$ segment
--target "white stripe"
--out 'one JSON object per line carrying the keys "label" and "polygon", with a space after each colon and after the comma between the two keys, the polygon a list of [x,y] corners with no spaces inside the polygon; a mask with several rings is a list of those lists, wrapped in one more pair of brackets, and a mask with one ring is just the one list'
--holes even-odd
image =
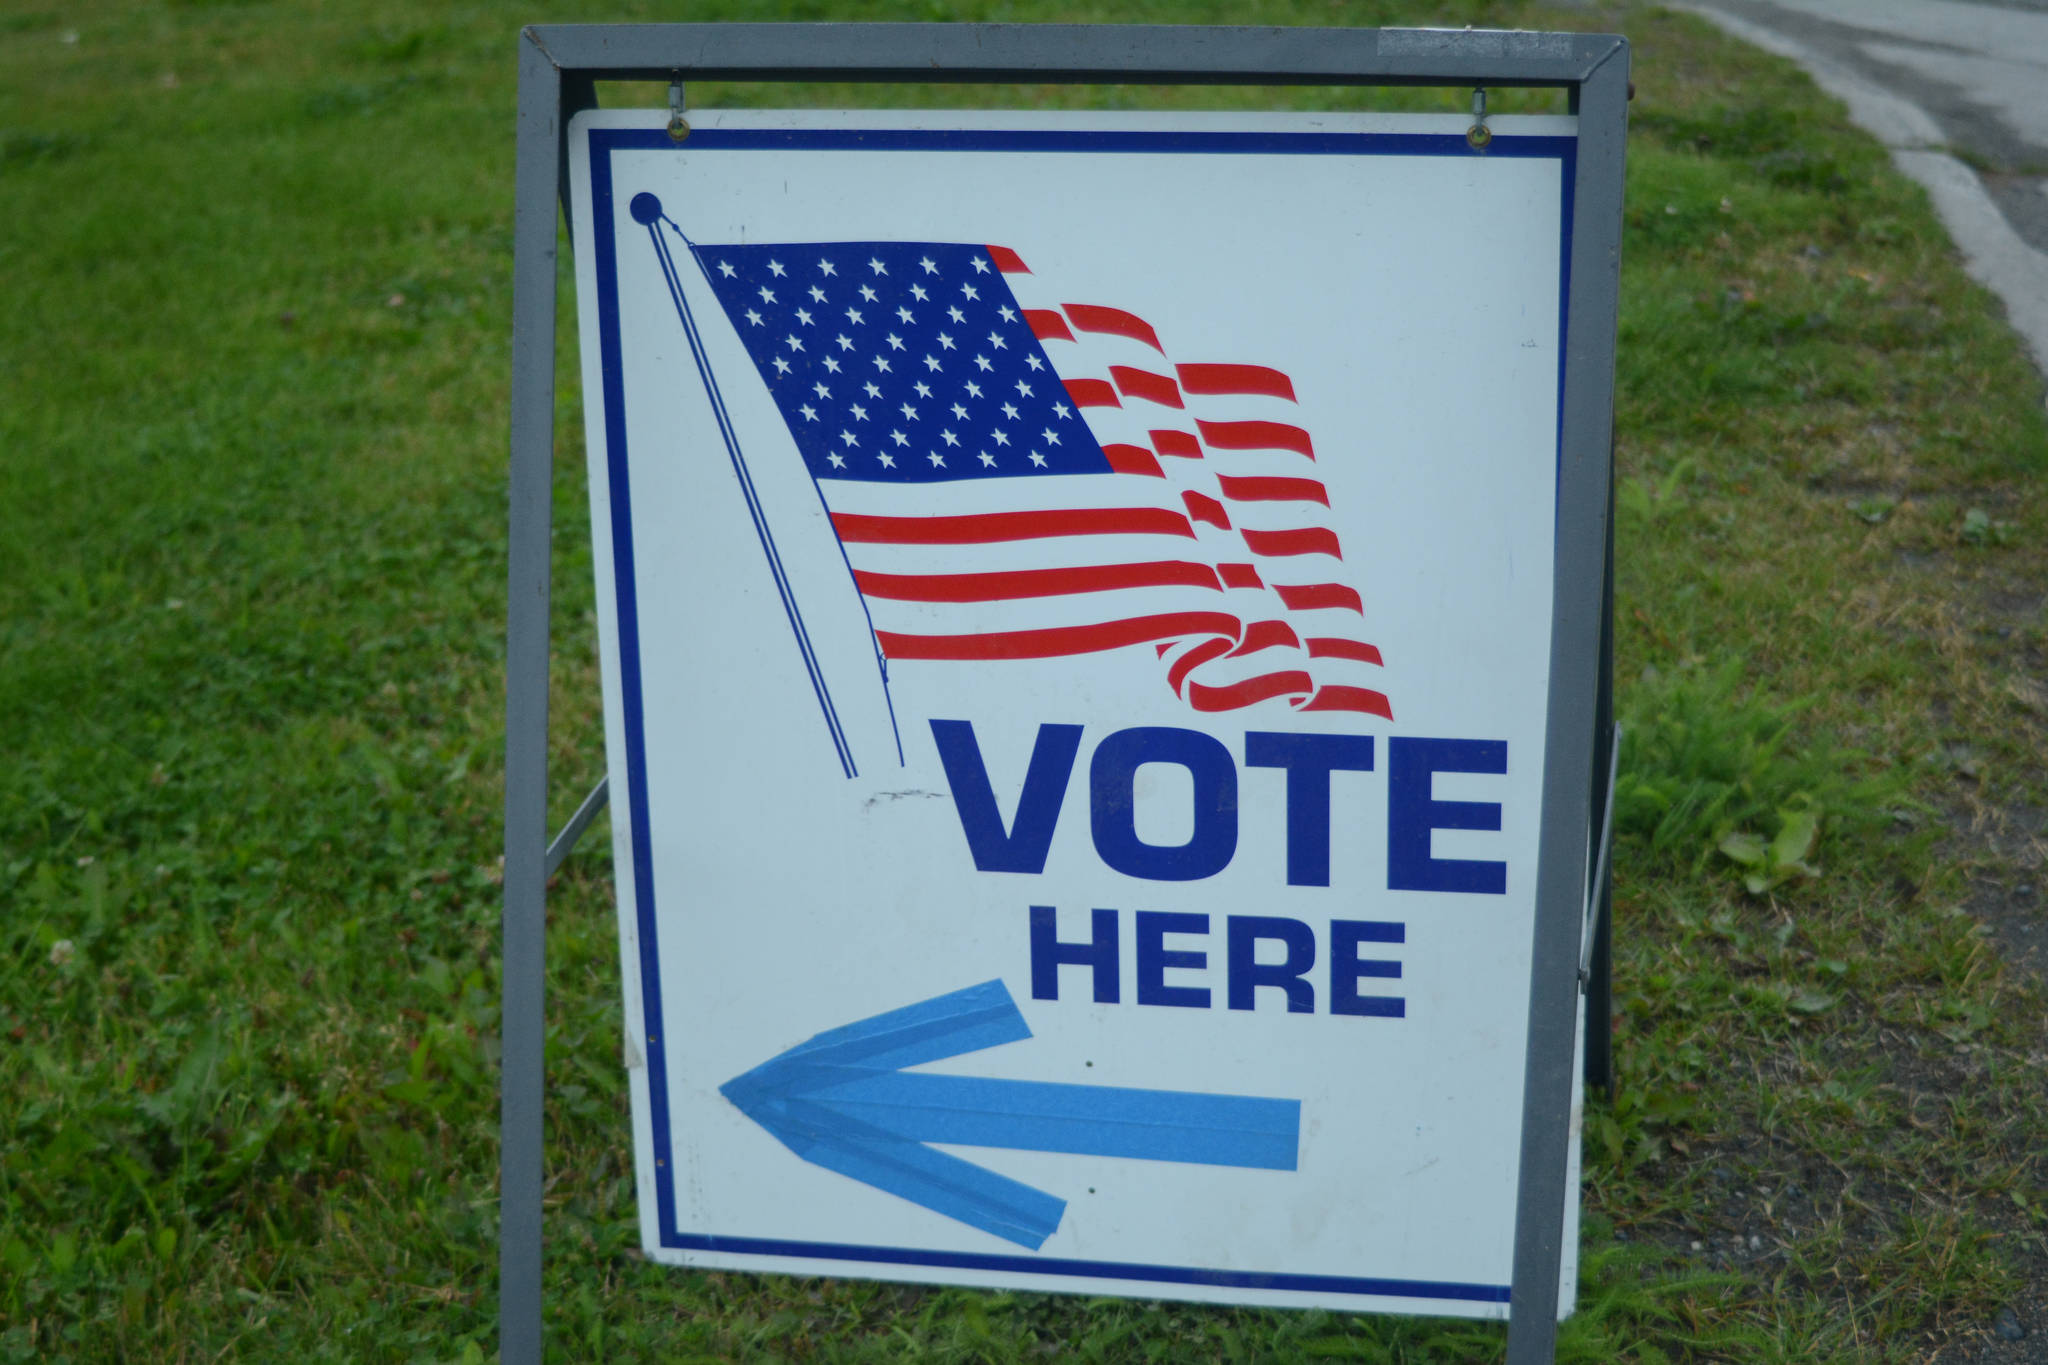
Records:
{"label": "white stripe", "polygon": [[832,512],[884,516],[952,516],[1047,510],[1081,510],[1109,507],[1148,507],[1183,513],[1178,495],[1161,480],[1102,474],[1098,475],[1043,475],[1021,479],[965,479],[913,484],[887,483],[853,479],[819,479],[819,486]]}
{"label": "white stripe", "polygon": [[1184,612],[1228,612],[1227,594],[1190,588],[1148,588],[985,603],[929,603],[905,602],[870,596],[867,600],[874,626],[877,631],[918,634],[955,635],[1066,628],[1124,619]]}
{"label": "white stripe", "polygon": [[851,565],[862,571],[895,574],[962,574],[1011,572],[1045,568],[1088,567],[1181,560],[1210,566],[1197,541],[1176,537],[1113,537],[1069,537],[1047,540],[952,546],[851,544],[844,547]]}

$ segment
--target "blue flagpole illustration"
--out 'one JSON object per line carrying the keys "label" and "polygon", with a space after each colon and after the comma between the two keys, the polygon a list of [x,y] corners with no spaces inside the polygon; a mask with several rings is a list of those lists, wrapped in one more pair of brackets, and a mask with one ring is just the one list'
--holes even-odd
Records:
{"label": "blue flagpole illustration", "polygon": [[[677,223],[666,215],[657,196],[643,191],[632,198],[628,209],[634,220],[646,228],[736,476],[846,777],[856,777],[858,768],[830,693],[823,667],[812,644],[770,528],[668,244],[660,233],[665,222],[690,252],[701,273],[705,267],[697,248]],[[888,682],[887,662],[876,643],[876,657],[900,765],[905,759]],[[868,610],[863,596],[855,592],[864,613]],[[868,633],[871,645],[875,640],[871,617]]]}

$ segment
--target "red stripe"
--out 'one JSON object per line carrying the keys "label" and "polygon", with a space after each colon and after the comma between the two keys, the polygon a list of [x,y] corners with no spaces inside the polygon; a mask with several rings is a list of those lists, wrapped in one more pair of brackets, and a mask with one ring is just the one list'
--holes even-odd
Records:
{"label": "red stripe", "polygon": [[1289,610],[1346,609],[1363,614],[1362,601],[1358,593],[1348,586],[1328,583],[1308,585],[1274,585],[1274,589]]}
{"label": "red stripe", "polygon": [[1158,562],[946,575],[910,575],[855,571],[854,577],[861,590],[868,595],[891,600],[933,602],[988,602],[1159,586],[1188,586],[1222,590],[1214,570],[1207,565],[1181,561]]}
{"label": "red stripe", "polygon": [[[1332,637],[1311,637],[1306,643],[1310,658],[1324,657],[1343,658],[1378,665],[1384,664],[1380,652],[1375,646],[1367,643]],[[1224,574],[1224,583],[1229,586],[1228,575]]]}
{"label": "red stripe", "polygon": [[1112,365],[1109,371],[1121,393],[1127,396],[1143,398],[1172,408],[1185,408],[1178,385],[1169,377],[1129,366]]}
{"label": "red stripe", "polygon": [[1091,508],[1081,509],[922,517],[895,517],[841,513],[831,518],[842,542],[888,544],[981,544],[1075,535],[1155,534],[1194,538],[1195,532],[1186,518],[1163,508]]}
{"label": "red stripe", "polygon": [[1225,497],[1238,501],[1313,501],[1329,507],[1328,492],[1320,481],[1302,478],[1261,476],[1219,476],[1219,483]]}
{"label": "red stripe", "polygon": [[1300,642],[1294,631],[1283,622],[1269,620],[1251,623],[1246,629],[1243,641],[1232,653],[1232,658],[1275,647],[1299,647]]}
{"label": "red stripe", "polygon": [[1193,634],[1227,636],[1234,641],[1241,627],[1237,618],[1221,612],[1182,612],[1112,621],[1094,625],[955,636],[931,636],[876,632],[885,657],[892,659],[970,660],[1054,657],[1102,651],[1164,638]]}
{"label": "red stripe", "polygon": [[1261,588],[1265,586],[1255,567],[1249,564],[1225,563],[1217,566],[1221,580],[1226,588]]}
{"label": "red stripe", "polygon": [[1065,321],[1056,310],[1034,309],[1023,309],[1022,315],[1035,337],[1041,341],[1052,339],[1076,340]]}
{"label": "red stripe", "polygon": [[1155,429],[1148,432],[1156,451],[1163,456],[1202,458],[1202,450],[1200,444],[1194,436],[1182,431],[1167,429]]}
{"label": "red stripe", "polygon": [[1075,327],[1090,332],[1118,335],[1140,341],[1163,353],[1163,349],[1152,327],[1134,314],[1118,309],[1102,306],[1070,303],[1063,306],[1066,315]]}
{"label": "red stripe", "polygon": [[1191,520],[1206,523],[1224,531],[1232,529],[1227,513],[1219,502],[1202,494],[1191,491],[1184,491],[1182,497]]}
{"label": "red stripe", "polygon": [[1165,478],[1164,472],[1152,452],[1144,447],[1125,444],[1106,444],[1101,448],[1114,471],[1121,473]]}
{"label": "red stripe", "polygon": [[1187,651],[1169,668],[1168,681],[1170,686],[1177,694],[1185,678],[1195,668],[1227,653],[1232,649],[1233,641],[1226,639],[1210,639]]}
{"label": "red stripe", "polygon": [[1197,425],[1203,440],[1216,449],[1240,450],[1249,449],[1286,449],[1314,459],[1314,454],[1309,433],[1299,427],[1283,423],[1264,421],[1211,422],[1198,420]]}
{"label": "red stripe", "polygon": [[1325,685],[1301,709],[1305,711],[1351,711],[1378,716],[1391,721],[1393,717],[1388,699],[1381,693],[1365,688],[1337,685]]}
{"label": "red stripe", "polygon": [[1191,684],[1188,690],[1188,701],[1197,711],[1210,712],[1238,709],[1284,694],[1310,692],[1315,684],[1306,672],[1292,670],[1254,677],[1224,687],[1211,687],[1199,683]]}
{"label": "red stripe", "polygon": [[1282,372],[1263,366],[1235,364],[1187,364],[1175,366],[1181,385],[1188,393],[1207,395],[1267,395],[1294,401],[1296,397],[1290,378]]}
{"label": "red stripe", "polygon": [[1242,535],[1248,548],[1255,554],[1266,556],[1286,556],[1321,553],[1342,559],[1340,544],[1336,533],[1327,528],[1316,527],[1276,531],[1242,530]]}
{"label": "red stripe", "polygon": [[1122,407],[1121,402],[1109,380],[1085,378],[1062,381],[1077,407]]}
{"label": "red stripe", "polygon": [[987,249],[991,260],[998,270],[1007,273],[1031,273],[1020,257],[1014,250],[1002,246],[988,245]]}

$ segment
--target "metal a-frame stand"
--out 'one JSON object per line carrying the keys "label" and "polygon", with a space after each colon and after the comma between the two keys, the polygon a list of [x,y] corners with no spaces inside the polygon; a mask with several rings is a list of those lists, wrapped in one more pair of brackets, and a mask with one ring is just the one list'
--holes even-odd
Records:
{"label": "metal a-frame stand", "polygon": [[1554,615],[1536,912],[1508,1348],[1509,1365],[1531,1365],[1554,1358],[1578,990],[1589,989],[1588,1083],[1609,1084],[1605,848],[1591,840],[1607,823],[1612,721],[1611,435],[1628,69],[1628,43],[1617,36],[1487,31],[959,24],[707,24],[528,27],[520,42],[512,365],[505,851],[499,1347],[506,1365],[538,1365],[542,1355],[545,880],[606,801],[602,782],[551,844],[546,821],[550,563],[558,198],[563,194],[567,120],[595,104],[598,80],[1501,87],[1564,88],[1579,119],[1559,473]]}

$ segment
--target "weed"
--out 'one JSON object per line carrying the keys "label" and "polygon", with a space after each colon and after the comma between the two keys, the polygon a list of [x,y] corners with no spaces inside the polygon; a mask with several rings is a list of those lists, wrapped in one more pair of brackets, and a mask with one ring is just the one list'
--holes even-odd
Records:
{"label": "weed", "polygon": [[1796,877],[1818,877],[1821,871],[1809,862],[1819,829],[1820,817],[1809,794],[1803,792],[1795,796],[1793,803],[1777,812],[1778,832],[1768,841],[1750,831],[1734,831],[1723,837],[1717,846],[1720,852],[1747,870],[1743,884],[1752,895],[1764,895]]}
{"label": "weed", "polygon": [[[1616,793],[1616,831],[1643,841],[1650,853],[1700,870],[1715,849],[1751,870],[1757,893],[1800,875],[1816,875],[1807,862],[1824,820],[1847,835],[1882,827],[1906,795],[1905,777],[1894,769],[1859,775],[1867,757],[1799,729],[1800,716],[1812,703],[1774,703],[1746,689],[1744,662],[1733,657],[1716,666],[1681,666],[1667,673],[1649,669],[1623,694],[1621,770]],[[1774,831],[1768,843],[1758,831]]]}
{"label": "weed", "polygon": [[1696,462],[1690,458],[1682,458],[1656,482],[1640,477],[1625,477],[1619,480],[1617,487],[1618,506],[1623,513],[1646,521],[1661,520],[1684,506],[1683,487],[1696,476]]}
{"label": "weed", "polygon": [[12,129],[0,129],[0,170],[65,159],[79,154],[90,146],[91,139],[81,134],[64,132],[40,132]]}
{"label": "weed", "polygon": [[2016,528],[2009,521],[1995,520],[1981,508],[1970,508],[1965,512],[1958,533],[1963,543],[1976,547],[2010,544],[2014,536]]}

